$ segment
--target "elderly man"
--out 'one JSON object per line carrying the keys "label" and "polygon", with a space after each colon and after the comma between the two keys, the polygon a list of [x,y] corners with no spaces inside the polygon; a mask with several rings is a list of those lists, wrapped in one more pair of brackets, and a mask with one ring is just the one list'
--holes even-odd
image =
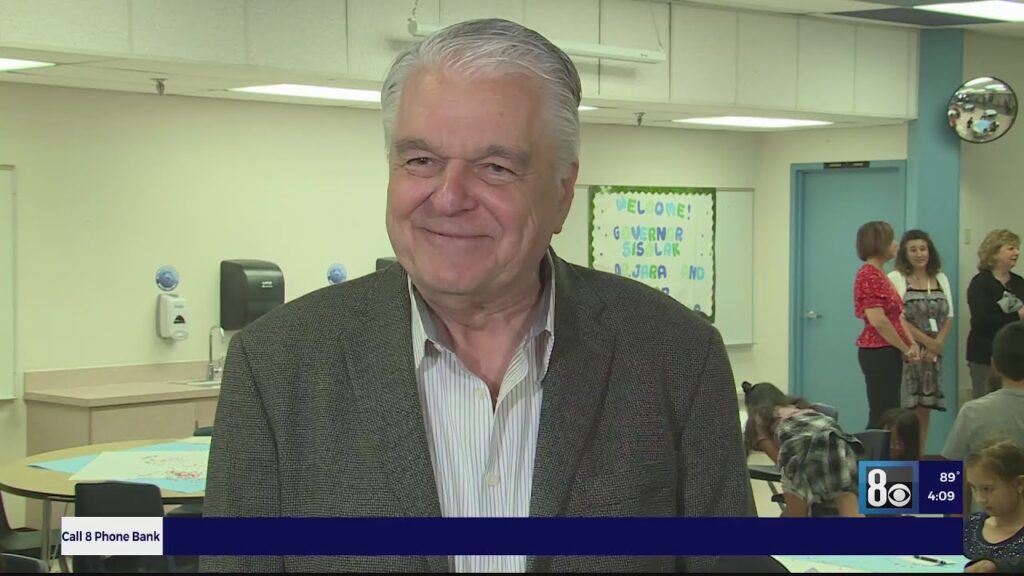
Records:
{"label": "elderly man", "polygon": [[[734,516],[749,514],[749,487],[739,427],[737,397],[723,342],[714,327],[669,297],[635,281],[568,264],[549,248],[568,215],[578,170],[580,80],[570,59],[540,34],[503,20],[479,20],[449,26],[398,56],[383,85],[382,110],[390,167],[386,224],[399,265],[297,299],[265,316],[231,340],[211,449],[205,516],[475,517],[578,516]],[[708,569],[712,558],[527,556],[265,557],[203,558],[203,570],[269,571],[669,571]]]}

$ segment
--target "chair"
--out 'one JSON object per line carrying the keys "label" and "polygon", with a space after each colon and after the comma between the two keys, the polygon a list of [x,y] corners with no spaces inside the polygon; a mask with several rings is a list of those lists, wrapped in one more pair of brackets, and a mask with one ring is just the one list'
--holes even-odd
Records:
{"label": "chair", "polygon": [[838,409],[833,406],[827,404],[817,403],[813,403],[812,406],[815,410],[829,417],[838,422],[839,416]]}
{"label": "chair", "polygon": [[[160,490],[156,485],[150,484],[115,481],[81,483],[75,484],[75,512],[77,516],[88,517],[164,517],[163,504]],[[86,556],[74,556],[73,561],[74,572],[174,572],[176,568],[173,558],[158,556],[116,556],[108,557]]]}
{"label": "chair", "polygon": [[49,566],[41,559],[21,555],[6,553],[0,553],[0,573],[50,573]]}
{"label": "chair", "polygon": [[719,556],[714,565],[708,572],[714,573],[789,573],[789,570],[780,562],[772,556]]}
{"label": "chair", "polygon": [[[11,528],[4,507],[2,495],[0,498],[0,552],[33,557],[41,557],[42,537],[42,532],[35,530],[15,530]],[[51,545],[56,547],[60,540],[60,529],[51,529]]]}
{"label": "chair", "polygon": [[888,460],[890,457],[890,440],[891,435],[890,431],[886,430],[871,429],[855,433],[852,435],[859,439],[863,446],[863,453],[858,456],[863,460]]}

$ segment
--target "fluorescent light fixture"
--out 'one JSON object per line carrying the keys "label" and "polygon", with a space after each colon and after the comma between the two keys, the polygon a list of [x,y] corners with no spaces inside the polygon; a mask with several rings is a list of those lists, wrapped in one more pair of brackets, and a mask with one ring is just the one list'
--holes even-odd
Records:
{"label": "fluorescent light fixture", "polygon": [[5,71],[10,71],[37,68],[53,66],[56,64],[50,62],[46,62],[16,59],[0,58],[0,72]]}
{"label": "fluorescent light fixture", "polygon": [[364,102],[380,102],[380,96],[379,91],[305,85],[293,84],[277,84],[273,85],[255,86],[229,89],[233,91],[262,94],[303,97]]}
{"label": "fluorescent light fixture", "polygon": [[963,85],[969,87],[977,86],[990,83],[994,81],[994,79],[989,77],[981,77],[970,80]]}
{"label": "fluorescent light fixture", "polygon": [[915,6],[916,9],[973,17],[1012,22],[1024,22],[1024,4],[1002,0],[986,0],[984,1],[948,3]]}
{"label": "fluorescent light fixture", "polygon": [[599,109],[598,107],[587,105],[581,105],[578,107],[578,111],[584,112],[589,111],[594,111]]}
{"label": "fluorescent light fixture", "polygon": [[676,119],[672,122],[717,126],[724,126],[754,128],[790,128],[829,125],[833,123],[826,121],[759,117],[725,116],[719,117]]}
{"label": "fluorescent light fixture", "polygon": [[[666,61],[666,56],[664,52],[657,50],[618,47],[614,46],[573,42],[552,41],[568,55],[583,57],[593,57],[605,59],[643,63],[660,63]],[[415,37],[426,37],[441,29],[441,26],[419,23],[411,18],[407,21],[409,34]]]}

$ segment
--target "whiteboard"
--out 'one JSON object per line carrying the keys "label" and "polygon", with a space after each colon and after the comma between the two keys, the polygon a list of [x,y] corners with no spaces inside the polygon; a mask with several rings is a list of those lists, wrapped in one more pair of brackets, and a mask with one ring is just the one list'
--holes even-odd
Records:
{"label": "whiteboard", "polygon": [[727,345],[753,343],[753,190],[718,189],[716,204],[716,249],[715,268],[716,312],[715,323]]}
{"label": "whiteboard", "polygon": [[[753,190],[718,188],[716,192],[715,273],[715,323],[727,345],[744,345],[753,343]],[[561,232],[552,239],[552,247],[561,258],[578,265],[588,266],[589,214],[589,184],[578,184],[575,189],[575,197],[569,214]]]}

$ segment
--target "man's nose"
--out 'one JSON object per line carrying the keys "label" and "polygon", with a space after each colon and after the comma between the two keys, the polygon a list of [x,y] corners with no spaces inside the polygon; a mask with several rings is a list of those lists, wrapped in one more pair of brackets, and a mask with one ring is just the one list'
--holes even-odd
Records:
{"label": "man's nose", "polygon": [[464,161],[454,160],[447,163],[441,177],[439,185],[432,195],[431,201],[439,212],[450,214],[471,209],[475,203],[469,188],[470,181],[473,177],[471,167]]}

